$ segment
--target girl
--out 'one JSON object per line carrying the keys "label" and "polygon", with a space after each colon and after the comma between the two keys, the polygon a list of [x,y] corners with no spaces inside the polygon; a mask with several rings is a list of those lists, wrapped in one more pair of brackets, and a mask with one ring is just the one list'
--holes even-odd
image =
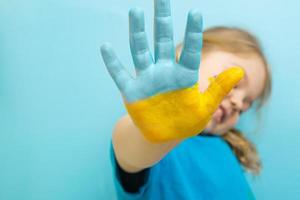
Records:
{"label": "girl", "polygon": [[[164,199],[255,199],[243,174],[242,166],[245,170],[258,174],[261,168],[261,163],[253,145],[234,127],[237,123],[241,114],[249,109],[255,101],[261,107],[270,94],[271,84],[271,78],[267,62],[258,42],[253,35],[240,29],[221,27],[212,28],[204,31],[202,40],[201,17],[197,11],[193,10],[189,14],[184,43],[177,46],[175,55],[172,46],[172,27],[170,23],[170,6],[168,0],[155,0],[155,63],[148,49],[144,30],[143,13],[138,9],[130,10],[130,43],[137,76],[134,82],[118,61],[111,48],[107,45],[102,46],[101,50],[104,61],[111,75],[122,93],[129,115],[124,116],[116,123],[113,135],[111,153],[116,186],[119,199],[151,199],[155,200]],[[190,99],[187,95],[180,96],[178,93],[170,98],[175,103],[169,108],[167,103],[160,107],[157,112],[148,112],[148,108],[157,106],[148,101],[140,111],[130,106],[136,102],[158,97],[159,102],[166,102],[166,96],[171,95],[173,91],[180,91],[188,95],[192,90],[194,85],[201,94],[209,90],[210,100],[203,98],[196,99],[196,103],[202,106],[200,110],[199,120],[204,126],[198,134],[182,135],[182,131],[177,134],[176,129],[184,129],[190,125],[191,118],[197,109],[188,109],[180,104],[178,99]],[[233,66],[240,66],[244,73],[243,78],[232,81],[237,71],[228,70]],[[169,121],[175,122],[179,115],[184,115],[185,120],[172,124],[174,132],[170,135],[166,134],[170,125]],[[158,124],[147,123],[152,116],[154,120],[160,120]],[[182,72],[180,66],[190,69]],[[169,69],[175,69],[176,73],[169,73]],[[206,100],[212,104],[201,104]],[[172,111],[165,112],[166,106]],[[221,100],[213,104],[221,95]],[[163,119],[167,112],[168,120]],[[148,130],[157,130],[153,134]],[[220,73],[224,70],[231,73]],[[161,98],[160,94],[167,94]],[[213,112],[206,111],[213,108]],[[190,80],[198,80],[196,83]]]}

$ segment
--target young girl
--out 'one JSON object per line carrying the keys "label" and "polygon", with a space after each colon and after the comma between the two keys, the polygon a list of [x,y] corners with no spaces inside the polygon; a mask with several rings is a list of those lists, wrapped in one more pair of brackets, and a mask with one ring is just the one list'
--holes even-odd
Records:
{"label": "young girl", "polygon": [[[184,43],[177,46],[175,55],[172,46],[172,27],[170,23],[169,1],[163,0],[156,0],[155,5],[155,62],[149,52],[145,36],[144,28],[143,15],[139,9],[133,9],[130,13],[130,43],[136,70],[137,78],[133,80],[120,64],[112,50],[108,45],[104,45],[101,50],[104,61],[109,71],[123,95],[125,104],[129,114],[121,118],[116,124],[113,135],[111,152],[116,186],[119,199],[151,199],[155,200],[164,199],[255,199],[243,174],[242,166],[248,171],[258,174],[261,168],[261,163],[253,145],[234,127],[237,123],[241,114],[249,109],[254,102],[258,102],[258,107],[262,106],[270,94],[271,84],[271,78],[267,62],[255,37],[242,29],[219,27],[204,30],[202,38],[201,17],[197,11],[191,11],[189,15]],[[199,124],[205,125],[200,129],[186,129],[202,131],[186,135],[176,131],[192,126],[190,122],[198,107],[194,109],[187,109],[179,103],[181,99],[193,102],[187,94],[193,90],[191,86],[196,86],[198,91],[202,94],[208,91],[210,98],[198,98],[194,93],[196,104],[202,105],[199,112]],[[233,66],[240,66],[244,73],[240,81],[231,80],[236,71],[227,71]],[[145,100],[141,110],[129,106],[133,103]],[[160,107],[157,112],[148,112],[149,107],[153,108],[163,101],[165,105]],[[173,133],[167,136],[169,126],[174,126]],[[183,72],[178,66],[189,66],[188,70]],[[214,106],[212,102],[219,97],[220,93],[222,97]],[[175,120],[180,115],[184,115],[180,122]],[[176,73],[170,73],[166,71],[174,68]],[[224,71],[230,72],[223,76],[219,74]],[[225,90],[226,84],[230,84],[229,89]],[[154,97],[156,104],[150,103]],[[168,107],[168,102],[173,102],[172,106]],[[163,116],[167,115],[168,120],[164,120]],[[197,79],[197,83],[188,81]],[[213,112],[205,112],[213,108]],[[169,120],[176,123],[168,124]],[[182,97],[177,92],[183,92]],[[211,102],[203,105],[204,101]],[[157,130],[153,134],[150,130]],[[172,96],[174,90],[177,94]],[[176,81],[172,81],[172,75]],[[160,94],[166,95],[161,98]],[[168,112],[163,111],[168,108]]]}

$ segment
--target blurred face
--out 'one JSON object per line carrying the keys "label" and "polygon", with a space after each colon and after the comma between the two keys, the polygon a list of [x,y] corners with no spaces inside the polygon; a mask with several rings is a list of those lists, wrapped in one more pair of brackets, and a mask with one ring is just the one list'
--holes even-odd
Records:
{"label": "blurred face", "polygon": [[245,72],[245,76],[239,83],[223,100],[218,108],[213,115],[211,120],[206,127],[205,131],[206,131],[212,134],[216,134],[221,135],[225,133],[236,125],[240,117],[241,113],[247,111],[251,106],[253,101],[258,98],[261,94],[263,90],[265,77],[266,75],[264,68],[264,64],[260,57],[256,55],[251,55],[246,58],[240,57],[231,53],[223,51],[215,51],[206,55],[202,58],[200,66],[199,75],[199,84],[201,92],[205,91],[209,84],[209,78],[217,75],[223,71],[233,66],[239,66],[243,68]]}

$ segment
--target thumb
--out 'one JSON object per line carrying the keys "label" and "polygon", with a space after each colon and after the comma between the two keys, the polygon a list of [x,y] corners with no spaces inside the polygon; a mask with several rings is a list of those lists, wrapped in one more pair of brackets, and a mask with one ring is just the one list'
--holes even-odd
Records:
{"label": "thumb", "polygon": [[208,99],[212,99],[210,100],[214,102],[209,102],[213,105],[217,107],[221,102],[223,99],[231,90],[244,76],[244,70],[240,67],[232,67],[224,71],[215,78],[212,78],[211,82],[208,88],[204,93],[204,95],[208,97]]}

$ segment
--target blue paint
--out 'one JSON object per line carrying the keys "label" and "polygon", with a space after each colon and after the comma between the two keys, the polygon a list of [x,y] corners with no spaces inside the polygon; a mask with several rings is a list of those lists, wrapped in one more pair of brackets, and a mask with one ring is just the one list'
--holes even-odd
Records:
{"label": "blue paint", "polygon": [[132,57],[135,65],[136,76],[134,79],[128,71],[124,68],[109,44],[104,44],[101,48],[102,57],[110,74],[121,92],[125,97],[126,101],[131,102],[148,98],[156,94],[162,93],[192,86],[198,81],[200,57],[202,44],[202,17],[198,10],[192,10],[188,15],[184,46],[182,52],[178,65],[175,61],[175,52],[173,38],[173,30],[170,6],[169,0],[155,0],[154,32],[155,59],[152,58],[149,48],[145,31],[144,14],[142,10],[138,8],[131,9],[129,13],[129,37]]}

